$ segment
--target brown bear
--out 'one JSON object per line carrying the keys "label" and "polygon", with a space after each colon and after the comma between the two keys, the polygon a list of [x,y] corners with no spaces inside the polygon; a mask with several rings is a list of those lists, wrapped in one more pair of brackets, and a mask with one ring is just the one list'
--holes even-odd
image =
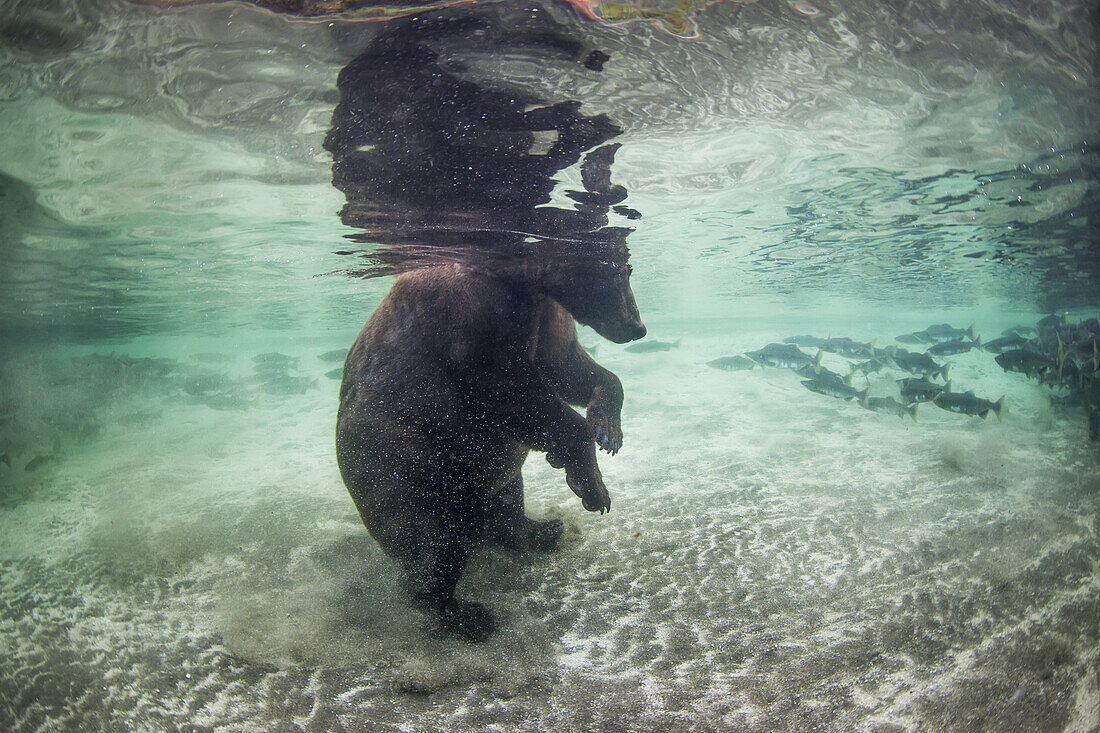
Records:
{"label": "brown bear", "polygon": [[[455,598],[455,587],[471,550],[484,539],[517,549],[554,549],[562,530],[561,521],[535,522],[524,515],[521,469],[529,450],[543,451],[552,466],[565,469],[567,483],[588,511],[609,511],[611,503],[597,464],[594,441],[613,454],[621,445],[620,411],[623,395],[620,379],[593,361],[578,343],[574,318],[617,344],[640,338],[646,333],[631,291],[625,245],[594,260],[590,257],[536,256],[489,268],[455,262],[420,268],[399,276],[348,352],[341,386],[336,441],[340,471],[369,532],[399,564],[415,604],[436,614],[442,627],[479,642],[496,628],[492,613],[481,604]],[[586,406],[586,418],[569,405]]]}

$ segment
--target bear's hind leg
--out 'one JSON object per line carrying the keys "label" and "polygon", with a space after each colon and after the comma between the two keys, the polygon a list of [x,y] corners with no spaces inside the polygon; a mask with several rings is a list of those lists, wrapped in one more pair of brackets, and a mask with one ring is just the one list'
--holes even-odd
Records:
{"label": "bear's hind leg", "polygon": [[486,532],[487,540],[508,549],[522,552],[529,551],[540,551],[547,552],[557,550],[563,530],[563,523],[559,520],[536,521],[527,517],[524,511],[523,485],[521,476],[517,476],[514,481],[510,482],[502,491],[486,500],[485,512]]}
{"label": "bear's hind leg", "polygon": [[485,641],[496,629],[496,621],[491,611],[484,604],[457,599],[455,589],[474,541],[462,528],[481,527],[474,517],[469,517],[469,521],[462,521],[459,517],[450,516],[446,522],[438,522],[422,527],[414,550],[401,553],[400,561],[406,574],[405,584],[415,606],[433,613],[444,630],[458,634],[474,642]]}

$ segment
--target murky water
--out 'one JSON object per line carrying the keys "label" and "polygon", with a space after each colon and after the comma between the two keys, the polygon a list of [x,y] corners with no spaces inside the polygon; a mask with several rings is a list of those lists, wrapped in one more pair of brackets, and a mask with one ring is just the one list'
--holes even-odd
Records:
{"label": "murky water", "polygon": [[[622,129],[611,180],[628,188],[634,289],[652,341],[679,342],[669,350],[635,354],[582,328],[581,341],[624,382],[623,450],[599,459],[615,508],[605,516],[584,512],[558,472],[534,454],[524,469],[529,513],[566,522],[560,552],[526,557],[487,547],[472,559],[458,590],[497,612],[498,634],[478,645],[443,635],[405,602],[395,567],[365,531],[337,471],[333,443],[341,355],[390,284],[332,274],[355,265],[330,159],[323,146],[337,100],[336,74],[388,27],[387,23],[299,22],[241,3],[180,7],[61,1],[0,4],[0,554],[0,728],[16,730],[974,730],[1098,730],[1100,722],[1100,444],[1089,440],[1087,406],[1056,404],[1071,392],[1064,359],[1033,377],[1003,369],[985,348],[949,355],[951,389],[1005,405],[984,419],[920,403],[914,421],[803,388],[807,377],[777,366],[725,371],[706,364],[804,334],[924,351],[895,337],[947,322],[990,341],[1056,311],[1076,325],[1100,314],[1095,12],[1091,3],[718,3],[697,14],[699,38],[681,38],[650,24],[601,25],[566,3],[542,6],[543,23],[610,58],[599,72],[538,47],[450,44],[446,57],[480,84],[516,83],[542,99],[583,101],[584,115],[605,114]],[[879,372],[854,372],[852,390],[897,399],[906,371],[888,359]],[[576,165],[561,172],[552,203],[565,208],[582,177]],[[516,3],[476,4],[506,25],[530,17]],[[820,366],[842,375],[864,359],[823,351]]]}

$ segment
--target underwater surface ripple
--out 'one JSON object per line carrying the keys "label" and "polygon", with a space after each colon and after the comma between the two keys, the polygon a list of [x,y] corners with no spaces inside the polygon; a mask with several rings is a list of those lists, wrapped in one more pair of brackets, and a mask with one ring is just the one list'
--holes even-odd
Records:
{"label": "underwater surface ripple", "polygon": [[[922,405],[914,421],[808,391],[787,368],[720,371],[705,364],[796,335],[847,336],[885,350],[900,335],[946,321],[990,339],[1059,311],[1075,322],[1099,315],[1097,7],[1089,2],[816,2],[817,15],[776,0],[714,4],[696,16],[701,37],[686,41],[645,23],[608,27],[586,21],[561,2],[542,9],[582,42],[612,57],[600,75],[458,45],[448,51],[473,80],[518,79],[549,99],[582,99],[585,114],[605,113],[623,127],[613,173],[642,215],[631,238],[634,289],[651,336],[668,350],[635,354],[582,330],[581,339],[625,384],[623,451],[600,461],[616,510],[603,517],[583,513],[558,472],[533,459],[524,471],[531,515],[566,522],[562,552],[530,558],[486,548],[469,566],[459,590],[498,611],[501,632],[480,647],[438,635],[404,604],[396,570],[363,528],[337,471],[332,444],[340,352],[348,347],[389,284],[328,274],[348,266],[330,157],[321,146],[337,99],[335,76],[379,26],[292,22],[242,2],[165,9],[113,0],[11,0],[0,4],[0,414],[0,725],[5,730],[753,730],[1097,730],[1100,726],[1100,452],[1087,437],[1085,408],[1059,402],[1067,392],[1005,370],[980,348],[950,357],[952,383],[1007,406],[987,420]],[[896,394],[896,369],[852,378],[873,397]],[[581,180],[574,167],[561,172],[555,204]],[[820,364],[844,371],[849,361],[827,352]],[[507,17],[515,4],[479,3]]]}

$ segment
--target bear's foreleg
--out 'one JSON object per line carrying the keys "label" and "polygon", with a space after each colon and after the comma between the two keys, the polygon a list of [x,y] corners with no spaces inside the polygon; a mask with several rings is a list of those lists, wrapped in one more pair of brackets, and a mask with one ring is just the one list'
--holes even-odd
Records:
{"label": "bear's foreleg", "polygon": [[558,361],[541,365],[559,396],[570,404],[586,407],[586,420],[592,439],[604,450],[613,455],[621,448],[623,440],[621,425],[621,409],[623,401],[623,388],[617,376],[593,360],[575,339],[567,348],[565,356]]}
{"label": "bear's foreleg", "polygon": [[565,468],[568,486],[581,498],[585,510],[602,512],[610,510],[610,500],[596,461],[595,448],[587,422],[558,395],[530,361],[522,358],[507,364],[498,364],[493,368],[486,368],[452,371],[452,376],[462,384],[464,392],[491,423],[523,445],[533,450],[545,452],[547,461],[556,468]]}

